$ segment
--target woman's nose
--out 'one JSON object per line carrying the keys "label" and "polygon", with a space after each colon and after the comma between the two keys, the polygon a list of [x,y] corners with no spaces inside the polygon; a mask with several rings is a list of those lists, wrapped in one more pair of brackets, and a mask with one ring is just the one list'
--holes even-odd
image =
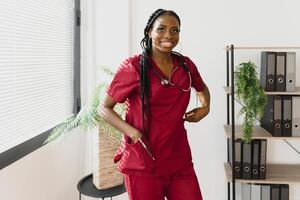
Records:
{"label": "woman's nose", "polygon": [[171,30],[169,31],[165,31],[164,37],[167,38],[171,38],[172,36]]}

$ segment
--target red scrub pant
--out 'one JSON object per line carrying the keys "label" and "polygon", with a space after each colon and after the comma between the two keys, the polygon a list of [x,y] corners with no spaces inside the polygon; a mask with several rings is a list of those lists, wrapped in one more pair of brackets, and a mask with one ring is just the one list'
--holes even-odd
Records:
{"label": "red scrub pant", "polygon": [[202,200],[202,196],[196,175],[192,166],[185,169],[175,173],[167,176],[155,177],[148,177],[132,175],[124,174],[124,178],[125,186],[129,196],[130,200],[165,200],[165,196],[167,200]]}

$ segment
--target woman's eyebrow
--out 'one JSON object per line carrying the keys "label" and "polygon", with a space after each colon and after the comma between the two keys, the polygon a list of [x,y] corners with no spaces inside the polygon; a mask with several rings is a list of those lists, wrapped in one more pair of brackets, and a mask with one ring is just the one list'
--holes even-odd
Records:
{"label": "woman's eyebrow", "polygon": [[[167,26],[163,24],[159,24],[159,27],[167,27]],[[175,26],[170,27],[172,28],[179,28],[179,26],[175,25]]]}

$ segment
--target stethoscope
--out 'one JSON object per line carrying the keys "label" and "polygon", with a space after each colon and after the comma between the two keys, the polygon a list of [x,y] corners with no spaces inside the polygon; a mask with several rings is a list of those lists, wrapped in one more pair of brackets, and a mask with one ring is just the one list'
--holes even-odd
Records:
{"label": "stethoscope", "polygon": [[[192,81],[191,72],[189,68],[186,63],[181,56],[182,55],[178,55],[180,58],[180,65],[174,68],[171,73],[169,77],[167,78],[162,77],[154,67],[152,67],[154,73],[157,78],[159,78],[162,86],[173,86],[178,88],[184,92],[189,92],[191,89]],[[172,84],[171,78],[173,74],[179,67],[183,67],[185,71],[187,71],[189,78],[189,85],[187,89],[179,87],[179,86],[173,83]]]}

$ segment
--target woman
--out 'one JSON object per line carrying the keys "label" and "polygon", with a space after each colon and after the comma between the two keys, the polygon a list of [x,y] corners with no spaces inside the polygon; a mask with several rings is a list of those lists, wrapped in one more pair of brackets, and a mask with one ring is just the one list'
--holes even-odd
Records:
{"label": "woman", "polygon": [[[193,167],[191,153],[187,138],[184,122],[198,122],[209,113],[210,105],[210,98],[209,91],[202,79],[195,65],[189,58],[172,51],[179,41],[180,25],[180,19],[174,11],[159,9],[150,16],[144,31],[144,37],[141,43],[143,50],[142,54],[131,57],[122,63],[109,88],[105,99],[100,108],[100,114],[106,121],[120,130],[124,135],[124,140],[115,157],[115,162],[120,161],[119,168],[124,176],[125,186],[131,200],[163,200],[166,196],[167,200],[202,200],[200,189]],[[189,102],[191,86],[195,89],[202,106],[185,113]],[[125,121],[120,118],[113,110],[115,104],[126,102],[127,110]]]}

